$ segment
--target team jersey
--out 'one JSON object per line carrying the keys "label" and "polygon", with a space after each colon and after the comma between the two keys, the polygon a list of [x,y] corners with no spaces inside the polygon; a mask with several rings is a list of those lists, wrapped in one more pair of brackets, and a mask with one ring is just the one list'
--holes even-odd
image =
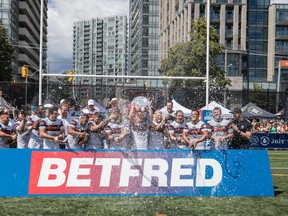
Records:
{"label": "team jersey", "polygon": [[[207,126],[204,122],[200,121],[195,124],[191,123],[193,122],[188,122],[185,127],[183,131],[187,134],[191,142],[193,142],[197,140],[201,139],[202,135],[203,135],[203,131],[208,131],[208,127]],[[201,150],[199,149],[204,150],[205,148],[205,142],[198,142],[196,148],[194,149]]]}
{"label": "team jersey", "polygon": [[[105,128],[106,133],[109,134],[111,133],[113,138],[118,137],[122,137],[124,134],[124,132],[130,132],[129,125],[128,121],[126,119],[119,123],[113,122],[109,122],[107,126]],[[113,140],[111,140],[109,141],[110,145],[109,149],[126,149],[128,148],[129,140],[129,136],[127,136],[120,141],[121,142],[116,142]]]}
{"label": "team jersey", "polygon": [[[148,135],[149,123],[148,125],[149,120],[147,114],[146,115],[146,120],[134,121],[132,121],[137,119],[134,119],[132,120],[130,125],[132,137],[134,141],[134,147],[137,149],[148,149]],[[139,118],[135,116],[134,118]]]}
{"label": "team jersey", "polygon": [[[174,133],[175,138],[182,137],[182,134],[186,124],[185,124],[184,120],[182,123],[179,123],[175,121],[173,121],[167,128],[169,133],[171,134]],[[177,148],[186,148],[189,146],[187,145],[183,145],[179,144],[176,140],[170,140],[170,148],[174,149]]]}
{"label": "team jersey", "polygon": [[[64,127],[62,121],[59,119],[54,120],[56,121],[52,121],[47,117],[40,121],[39,128],[45,128],[45,133],[51,136],[55,136],[53,137],[59,136],[61,131],[64,131]],[[46,149],[59,149],[59,142],[56,142],[52,140],[46,139],[44,137],[43,142],[43,148]]]}
{"label": "team jersey", "polygon": [[[8,121],[10,122],[6,125],[0,122],[0,131],[3,133],[11,135],[13,134],[13,125],[11,121]],[[12,139],[5,137],[1,137],[0,135],[0,148],[9,148],[9,143],[11,140]]]}
{"label": "team jersey", "polygon": [[150,126],[149,143],[149,149],[164,149],[164,135],[165,125],[161,126],[157,129],[155,128],[160,124],[158,123],[157,123],[155,119],[151,122]]}
{"label": "team jersey", "polygon": [[35,115],[34,115],[29,118],[28,118],[27,122],[33,126],[30,136],[30,138],[28,144],[28,148],[36,148],[38,149],[43,147],[43,141],[41,137],[40,139],[39,130],[39,126],[41,119],[39,116]]}
{"label": "team jersey", "polygon": [[228,148],[229,140],[224,140],[224,141],[220,143],[218,139],[219,138],[225,136],[229,133],[233,133],[233,129],[229,120],[223,119],[221,119],[218,121],[213,118],[212,120],[208,121],[208,125],[210,126],[210,131],[215,138],[214,140],[211,140],[211,144],[212,148],[223,150],[227,149]]}
{"label": "team jersey", "polygon": [[60,115],[56,118],[62,120],[64,128],[65,136],[69,135],[68,134],[68,127],[70,123],[70,121],[75,119],[76,118],[70,115],[68,113],[66,118],[64,118]]}
{"label": "team jersey", "polygon": [[175,120],[175,116],[176,112],[175,110],[172,110],[172,112],[168,112],[168,110],[166,109],[162,111],[162,117],[165,119],[168,114],[170,114],[170,118],[166,120],[167,125],[168,124],[170,124]]}
{"label": "team jersey", "polygon": [[97,126],[97,125],[94,121],[90,121],[89,123],[88,121],[88,129],[89,133],[88,144],[87,149],[96,149],[103,148],[103,143],[104,135],[102,134],[103,130],[104,129],[100,128],[96,131],[90,131],[90,128],[93,126]]}
{"label": "team jersey", "polygon": [[[28,147],[29,139],[30,141],[31,130],[27,130],[27,129],[21,132],[17,130],[21,123],[21,120],[17,120],[15,124],[14,125],[14,130],[16,131],[17,137],[17,148],[26,148]],[[24,128],[30,126],[31,124],[31,122],[29,121],[27,121],[24,126]]]}
{"label": "team jersey", "polygon": [[[85,148],[86,146],[84,147],[79,144],[80,140],[80,139],[79,135],[78,135],[74,137],[73,135],[69,134],[68,133],[67,139],[68,137],[68,142],[66,146],[67,149],[74,149]],[[81,125],[80,121],[77,119],[73,119],[75,120],[71,120],[69,126],[72,126],[75,130],[77,132],[83,132],[87,133],[88,128],[88,124],[84,125]]]}

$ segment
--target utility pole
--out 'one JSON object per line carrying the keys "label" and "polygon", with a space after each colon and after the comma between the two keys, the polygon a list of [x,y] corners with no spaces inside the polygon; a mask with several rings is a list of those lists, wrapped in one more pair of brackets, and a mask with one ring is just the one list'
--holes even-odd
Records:
{"label": "utility pole", "polygon": [[44,0],[41,0],[40,9],[40,39],[39,56],[39,100],[38,105],[42,105],[42,75],[43,53],[43,16]]}
{"label": "utility pole", "polygon": [[210,44],[210,0],[207,0],[207,9],[206,14],[207,18],[206,29],[207,33],[206,44],[206,109],[208,109],[209,99],[209,69],[210,65],[209,62]]}
{"label": "utility pole", "polygon": [[279,108],[279,96],[280,86],[281,70],[281,60],[279,60],[278,69],[277,83],[276,98],[276,113],[278,112]]}
{"label": "utility pole", "polygon": [[[226,79],[227,73],[227,49],[225,49],[225,58],[224,56],[225,60],[225,65],[224,72],[225,70],[224,74]],[[225,85],[224,96],[224,107],[227,107],[227,88]]]}

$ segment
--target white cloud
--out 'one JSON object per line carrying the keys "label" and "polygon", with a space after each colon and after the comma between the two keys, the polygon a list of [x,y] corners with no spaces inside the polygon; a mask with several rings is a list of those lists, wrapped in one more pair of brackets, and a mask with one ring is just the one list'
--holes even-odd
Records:
{"label": "white cloud", "polygon": [[129,0],[49,0],[48,7],[48,56],[49,72],[58,72],[64,69],[72,69],[72,57],[73,35],[73,22],[83,20],[99,17],[104,17],[117,15],[122,14],[126,14],[128,17],[129,4]]}

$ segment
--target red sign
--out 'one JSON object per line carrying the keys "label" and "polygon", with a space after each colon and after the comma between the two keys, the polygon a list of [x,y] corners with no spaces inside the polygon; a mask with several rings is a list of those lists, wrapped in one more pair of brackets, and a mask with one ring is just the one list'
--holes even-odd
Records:
{"label": "red sign", "polygon": [[280,63],[281,67],[288,67],[288,60],[280,60]]}

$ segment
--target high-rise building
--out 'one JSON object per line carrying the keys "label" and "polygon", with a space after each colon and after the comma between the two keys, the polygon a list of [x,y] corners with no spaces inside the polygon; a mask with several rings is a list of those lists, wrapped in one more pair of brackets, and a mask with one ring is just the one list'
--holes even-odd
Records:
{"label": "high-rise building", "polygon": [[[271,1],[268,11],[268,33],[267,64],[267,80],[277,84],[279,64],[279,60],[288,60],[288,1]],[[281,67],[280,76],[281,80],[280,91],[287,91],[288,87],[288,67]]]}
{"label": "high-rise building", "polygon": [[[235,89],[242,89],[242,74],[244,74],[246,69],[245,65],[247,53],[246,43],[247,41],[246,33],[247,25],[247,0],[211,0],[210,13],[210,23],[217,31],[219,35],[219,43],[225,47],[225,52],[218,57],[219,65],[224,71],[226,68],[226,73],[232,81],[232,87]],[[207,0],[160,0],[160,34],[159,57],[160,61],[168,56],[168,52],[169,48],[176,44],[190,40],[190,34],[192,25],[192,21],[202,17],[206,17],[207,5]]]}
{"label": "high-rise building", "polygon": [[[219,36],[219,43],[225,46],[225,52],[218,57],[219,65],[227,74],[232,81],[232,85],[235,90],[245,89],[247,90],[255,88],[255,84],[260,85],[262,89],[276,90],[279,60],[283,60],[288,59],[288,8],[288,2],[285,0],[265,0],[261,1],[243,0],[211,0],[210,13],[210,21],[212,26],[217,29]],[[207,0],[160,0],[160,37],[159,56],[160,60],[167,57],[169,48],[178,43],[186,41],[190,39],[189,33],[191,30],[192,21],[200,17],[206,16]],[[287,86],[283,85],[288,82],[288,73],[287,68],[282,68],[281,77],[282,86],[281,84],[281,90],[286,90]]]}
{"label": "high-rise building", "polygon": [[18,46],[14,46],[18,44],[18,25],[19,12],[18,1],[14,1],[0,0],[0,19],[5,29],[7,36],[10,40],[13,45],[13,49],[15,50],[14,54],[14,58],[12,62],[12,74],[14,75],[14,79],[17,73],[18,67],[18,60],[17,62],[18,57],[17,52],[18,54]]}
{"label": "high-rise building", "polygon": [[[40,37],[41,5],[41,1],[37,0],[19,0],[19,41],[18,46],[19,50],[18,55],[18,65],[19,69],[18,70],[20,74],[21,70],[21,66],[25,64],[31,66],[32,72],[34,67],[34,70],[39,69],[39,61],[40,63],[39,57]],[[48,6],[48,0],[44,0],[43,3],[43,55],[42,64],[43,68],[43,72],[45,72],[47,68],[47,61],[46,63],[47,55],[47,26],[48,26],[47,22],[48,14],[47,16]]]}
{"label": "high-rise building", "polygon": [[[14,80],[21,75],[21,65],[27,65],[31,66],[31,70],[35,70],[36,71],[39,67],[39,57],[40,35],[40,16],[41,10],[40,5],[41,1],[37,0],[15,0],[11,1],[5,0],[0,0],[0,19],[4,25],[7,35],[11,40],[14,51],[14,57],[12,65],[13,70],[12,72]],[[43,19],[43,69],[45,70],[46,66],[47,50],[47,10],[48,10],[47,6],[48,0],[44,0]]]}
{"label": "high-rise building", "polygon": [[[99,75],[125,75],[127,70],[127,16],[122,15],[103,18],[96,18],[89,20],[75,22],[73,29],[73,67],[76,74]],[[81,89],[81,97],[93,97],[101,98],[109,96],[109,92],[103,91],[103,86],[108,85],[114,86],[119,80],[113,78],[109,79],[84,78],[76,78],[76,85],[93,85],[93,88]],[[102,95],[105,93],[108,95]]]}
{"label": "high-rise building", "polygon": [[[129,75],[142,76],[158,76],[159,74],[158,70],[159,66],[158,54],[159,38],[159,0],[130,0],[129,3],[129,12],[130,10],[129,21]],[[140,80],[136,80],[136,84],[139,85],[162,86],[162,80],[154,80],[148,81]]]}
{"label": "high-rise building", "polygon": [[268,10],[270,2],[269,0],[264,0],[262,1],[248,1],[247,22],[248,29],[247,32],[248,65],[248,73],[244,77],[243,83],[244,83],[243,87],[246,89],[253,89],[255,84],[256,83],[261,84],[264,89],[275,89],[275,83],[267,82],[272,80],[267,77],[267,61],[268,29]]}

